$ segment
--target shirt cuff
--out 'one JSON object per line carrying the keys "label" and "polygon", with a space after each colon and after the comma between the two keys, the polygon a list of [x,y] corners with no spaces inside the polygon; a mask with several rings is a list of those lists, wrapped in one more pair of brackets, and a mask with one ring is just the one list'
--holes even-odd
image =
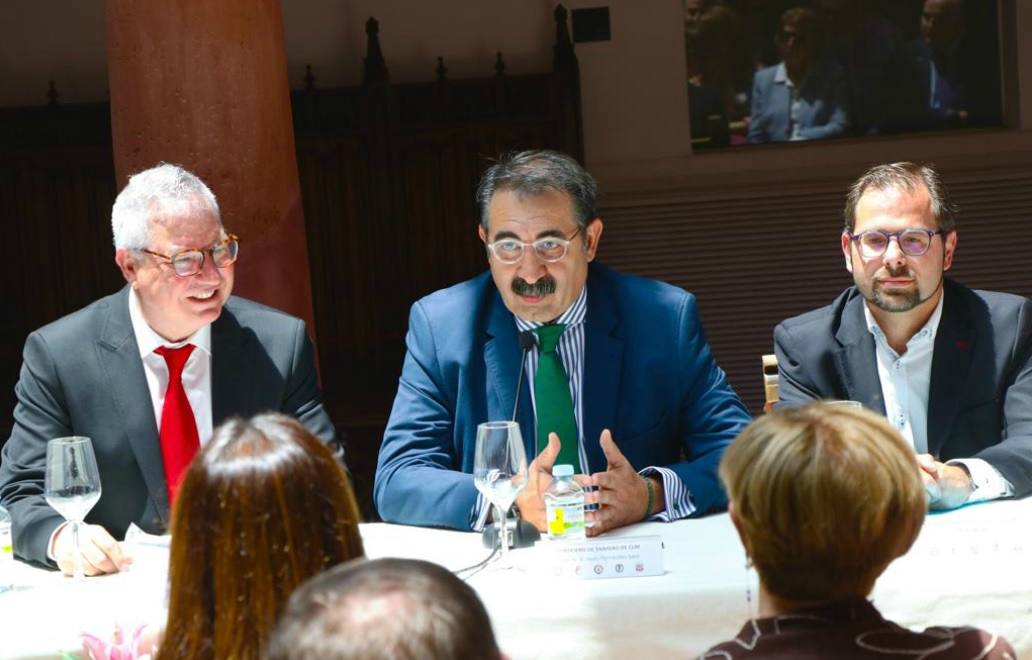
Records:
{"label": "shirt cuff", "polygon": [[470,516],[470,522],[471,530],[475,532],[481,532],[485,528],[488,516],[492,506],[483,494],[478,489],[476,501]]}
{"label": "shirt cuff", "polygon": [[697,509],[691,499],[691,495],[683,481],[670,468],[654,467],[649,466],[639,471],[640,475],[644,477],[653,476],[659,476],[662,480],[664,488],[664,499],[665,509],[645,519],[648,521],[655,521],[668,522],[689,517]]}
{"label": "shirt cuff", "polygon": [[1014,496],[1013,485],[995,468],[983,459],[973,458],[949,460],[946,464],[963,466],[969,473],[974,489],[968,498],[967,502],[972,503]]}
{"label": "shirt cuff", "polygon": [[56,537],[60,531],[70,524],[69,521],[65,521],[55,528],[55,529],[50,536],[47,546],[47,551],[46,553],[47,559],[56,563],[56,557],[54,553],[55,548],[54,546]]}

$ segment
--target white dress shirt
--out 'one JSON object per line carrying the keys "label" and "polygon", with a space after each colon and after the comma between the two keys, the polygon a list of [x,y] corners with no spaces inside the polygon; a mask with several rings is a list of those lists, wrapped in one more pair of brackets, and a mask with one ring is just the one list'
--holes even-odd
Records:
{"label": "white dress shirt", "polygon": [[[900,356],[889,344],[885,335],[867,305],[863,307],[868,329],[875,341],[877,366],[887,419],[914,448],[917,454],[928,454],[927,417],[933,355],[936,335],[941,318],[945,297],[942,296],[926,324],[908,340],[905,352]],[[993,467],[982,458],[951,459],[948,463],[962,465],[969,472],[975,489],[969,497],[969,502],[993,499],[1013,495],[1012,485]]]}
{"label": "white dress shirt", "polygon": [[211,330],[210,324],[201,328],[185,340],[173,343],[166,340],[156,333],[145,321],[136,292],[131,290],[129,297],[130,318],[144,370],[155,417],[156,426],[160,431],[160,420],[169,378],[167,364],[164,358],[154,352],[158,347],[178,348],[190,343],[195,346],[183,369],[182,383],[193,412],[197,428],[200,445],[204,446],[211,437],[213,430],[211,398]]}
{"label": "white dress shirt", "polygon": [[[164,357],[155,353],[155,349],[161,346],[177,348],[189,343],[195,346],[183,369],[182,382],[196,422],[199,440],[201,447],[212,437],[213,429],[211,398],[211,324],[204,326],[184,341],[173,343],[169,342],[156,333],[146,322],[135,290],[131,289],[128,298],[129,314],[144,371],[155,418],[155,428],[160,432],[161,414],[169,379],[168,367]],[[54,561],[54,539],[67,523],[58,526],[52,534],[48,543],[48,557]]]}
{"label": "white dress shirt", "polygon": [[[587,290],[585,286],[576,300],[555,322],[566,326],[558,341],[557,350],[569,381],[576,425],[578,430],[578,455],[581,466],[588,466],[583,428],[584,325],[587,309]],[[666,506],[664,510],[650,517],[650,520],[667,521],[687,517],[696,510],[689,493],[683,481],[671,469],[649,466],[638,471],[643,476],[659,476],[663,481]],[[530,385],[531,404],[536,414],[536,404],[534,383],[538,364],[539,350],[536,344],[534,350],[528,351],[525,367],[525,378]],[[478,497],[472,513],[473,529],[478,531],[484,528],[490,508],[490,502],[478,490]],[[546,325],[543,323],[524,320],[514,315],[518,333]],[[598,443],[598,438],[590,440]]]}

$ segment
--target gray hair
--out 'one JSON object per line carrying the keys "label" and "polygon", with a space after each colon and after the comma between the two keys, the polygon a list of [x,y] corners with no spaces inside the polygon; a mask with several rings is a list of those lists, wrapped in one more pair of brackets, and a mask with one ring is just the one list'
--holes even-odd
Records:
{"label": "gray hair", "polygon": [[202,180],[179,165],[162,163],[156,166],[133,175],[114,201],[111,219],[114,247],[140,251],[148,246],[150,235],[150,222],[155,212],[177,207],[195,208],[203,205],[212,210],[217,218],[221,215],[215,196]]}
{"label": "gray hair", "polygon": [[879,190],[898,189],[913,194],[923,185],[927,189],[930,197],[931,209],[940,229],[944,232],[955,231],[957,209],[950,197],[934,165],[909,162],[898,162],[878,165],[871,168],[852,184],[847,195],[844,213],[845,230],[851,234],[855,228],[856,210],[862,196],[868,189]]}
{"label": "gray hair", "polygon": [[576,160],[565,154],[550,150],[530,150],[504,154],[484,173],[476,190],[475,199],[480,211],[480,224],[486,232],[489,228],[489,208],[493,195],[499,190],[509,190],[521,195],[533,196],[555,191],[568,194],[573,202],[575,217],[578,227],[582,229],[597,216],[596,210],[597,182]]}
{"label": "gray hair", "polygon": [[266,651],[266,660],[301,660],[312,658],[335,660],[463,660],[467,658],[498,660],[501,656],[486,609],[473,589],[442,566],[419,560],[383,558],[374,560],[359,559],[332,568],[310,579],[295,590],[271,633]]}

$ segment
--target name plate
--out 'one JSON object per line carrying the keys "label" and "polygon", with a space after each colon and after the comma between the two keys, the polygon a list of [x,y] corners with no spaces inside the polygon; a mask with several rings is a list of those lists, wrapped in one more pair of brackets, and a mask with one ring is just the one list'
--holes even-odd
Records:
{"label": "name plate", "polygon": [[546,541],[547,551],[550,557],[550,570],[555,576],[585,579],[597,579],[654,576],[664,574],[662,537],[656,535],[591,539],[579,541]]}

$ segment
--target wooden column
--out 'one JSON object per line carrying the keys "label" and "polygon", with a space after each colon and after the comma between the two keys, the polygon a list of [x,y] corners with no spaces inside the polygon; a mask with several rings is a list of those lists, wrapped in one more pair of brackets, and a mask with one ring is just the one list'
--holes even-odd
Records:
{"label": "wooden column", "polygon": [[200,176],[217,195],[225,228],[241,237],[241,255],[237,265],[235,292],[306,319],[314,336],[309,262],[295,151],[280,0],[177,0],[173,2],[106,0],[106,21],[114,158],[118,188],[123,187],[129,175],[163,161],[180,164]]}

